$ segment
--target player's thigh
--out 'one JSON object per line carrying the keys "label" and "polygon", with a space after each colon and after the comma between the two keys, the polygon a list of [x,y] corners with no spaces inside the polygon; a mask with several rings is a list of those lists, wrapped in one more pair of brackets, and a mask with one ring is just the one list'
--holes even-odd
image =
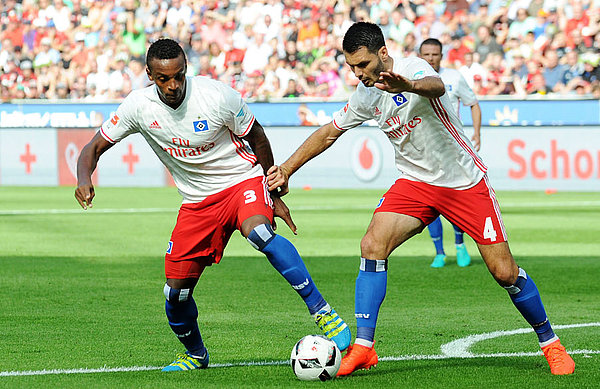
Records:
{"label": "player's thigh", "polygon": [[447,188],[437,188],[438,198],[436,207],[440,213],[454,225],[458,227],[474,239],[478,244],[489,245],[500,243],[506,241],[506,234],[504,224],[501,216],[500,209],[493,190],[489,184],[485,176],[478,184],[471,188],[464,190],[458,190]]}
{"label": "player's thigh", "polygon": [[361,241],[361,256],[367,259],[386,259],[394,249],[414,235],[421,232],[425,226],[421,220],[413,216],[392,212],[376,212],[373,216],[366,233]]}
{"label": "player's thigh", "polygon": [[519,272],[518,267],[513,257],[507,242],[500,242],[502,243],[490,244],[477,244],[480,253],[489,271],[498,283],[503,286],[509,286],[515,283]]}
{"label": "player's thigh", "polygon": [[273,203],[266,184],[266,177],[257,177],[245,181],[240,184],[234,195],[232,201],[236,210],[236,226],[245,237],[257,226],[261,224],[272,224],[273,218]]}

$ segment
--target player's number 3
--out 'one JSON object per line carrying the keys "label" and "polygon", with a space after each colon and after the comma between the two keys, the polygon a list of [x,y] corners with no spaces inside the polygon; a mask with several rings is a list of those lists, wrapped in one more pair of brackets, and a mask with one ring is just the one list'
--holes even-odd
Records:
{"label": "player's number 3", "polygon": [[248,190],[243,193],[243,194],[245,198],[245,204],[251,203],[257,200],[256,194],[254,190]]}

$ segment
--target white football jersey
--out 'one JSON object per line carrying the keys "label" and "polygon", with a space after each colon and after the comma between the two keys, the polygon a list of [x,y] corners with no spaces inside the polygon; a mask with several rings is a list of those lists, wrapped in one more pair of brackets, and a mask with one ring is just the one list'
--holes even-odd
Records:
{"label": "white football jersey", "polygon": [[457,70],[449,68],[440,68],[439,74],[446,88],[446,92],[455,108],[455,112],[459,113],[460,106],[460,102],[462,102],[464,106],[472,106],[478,103],[477,97],[465,80],[461,73]]}
{"label": "white football jersey", "polygon": [[[396,166],[401,173],[401,177],[438,186],[459,189],[467,189],[477,184],[483,177],[487,169],[463,131],[461,122],[447,94],[435,99],[431,99],[412,93],[404,92],[395,94],[386,92],[374,87],[366,87],[361,82],[346,105],[334,115],[333,123],[336,128],[343,131],[353,128],[371,119],[375,120],[380,128],[387,136],[394,148]],[[415,57],[394,60],[394,72],[412,80],[430,76],[439,77],[438,73],[423,59]]]}
{"label": "white football jersey", "polygon": [[255,120],[253,115],[239,93],[221,82],[204,77],[187,77],[184,101],[176,110],[161,102],[155,85],[132,91],[119,106],[114,116],[105,122],[100,128],[101,134],[108,142],[115,143],[135,132],[141,133],[159,158],[170,172],[185,204],[199,202],[207,197],[250,178],[263,175],[263,170],[252,150],[240,138],[248,134]]}

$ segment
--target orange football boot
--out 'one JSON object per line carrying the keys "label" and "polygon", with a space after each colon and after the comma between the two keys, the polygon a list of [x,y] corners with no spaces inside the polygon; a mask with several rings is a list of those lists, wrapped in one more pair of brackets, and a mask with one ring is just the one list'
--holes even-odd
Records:
{"label": "orange football boot", "polygon": [[[555,375],[566,375],[574,373],[575,364],[571,356],[567,353],[565,348],[560,342],[560,340],[557,340],[552,343],[542,348],[543,353],[547,360],[549,365],[550,365],[551,373]],[[342,362],[343,365],[343,359]]]}
{"label": "orange football boot", "polygon": [[378,356],[373,347],[370,348],[359,344],[355,344],[348,347],[348,350],[346,354],[343,358],[337,376],[346,376],[359,369],[369,369],[377,365],[378,361]]}

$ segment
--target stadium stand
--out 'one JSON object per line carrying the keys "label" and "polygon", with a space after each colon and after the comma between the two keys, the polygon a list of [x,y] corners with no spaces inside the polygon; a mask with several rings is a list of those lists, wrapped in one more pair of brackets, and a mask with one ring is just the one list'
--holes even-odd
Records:
{"label": "stadium stand", "polygon": [[4,0],[0,12],[1,31],[0,36],[0,101],[6,102],[18,99],[64,99],[95,102],[121,100],[130,90],[148,85],[144,69],[144,53],[148,43],[162,36],[171,37],[181,43],[189,58],[189,75],[205,75],[222,80],[241,92],[245,99],[260,101],[288,98],[342,100],[350,94],[358,81],[345,64],[341,47],[341,36],[354,21],[371,21],[382,26],[392,56],[413,56],[421,41],[430,37],[441,39],[444,46],[444,67],[458,68],[479,96],[510,95],[521,98],[531,95],[543,95],[600,97],[600,1],[596,0],[456,0],[452,1],[398,0],[246,0]]}

